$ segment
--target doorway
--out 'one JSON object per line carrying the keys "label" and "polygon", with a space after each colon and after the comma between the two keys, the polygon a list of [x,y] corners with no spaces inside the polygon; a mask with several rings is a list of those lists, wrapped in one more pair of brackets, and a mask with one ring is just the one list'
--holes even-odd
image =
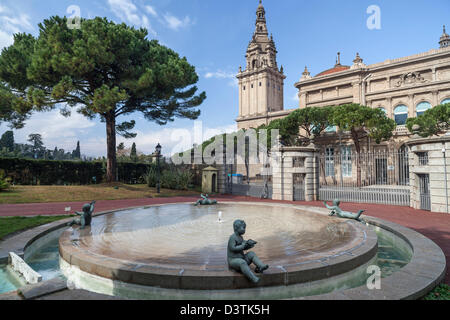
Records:
{"label": "doorway", "polygon": [[211,187],[212,193],[217,193],[217,187],[216,189],[217,183],[217,178],[216,174],[213,174],[212,177],[212,185]]}
{"label": "doorway", "polygon": [[429,178],[429,174],[420,174],[418,175],[419,179],[419,183],[420,199],[420,209],[424,210],[431,211],[431,200],[430,193]]}

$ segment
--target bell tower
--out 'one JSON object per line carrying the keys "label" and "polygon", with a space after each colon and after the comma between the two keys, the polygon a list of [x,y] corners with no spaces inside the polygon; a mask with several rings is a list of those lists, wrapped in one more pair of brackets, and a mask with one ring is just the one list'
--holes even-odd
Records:
{"label": "bell tower", "polygon": [[446,33],[446,29],[444,24],[443,29],[443,33],[441,37],[439,42],[440,46],[440,48],[443,48],[450,47],[450,36]]}
{"label": "bell tower", "polygon": [[283,72],[283,67],[278,68],[277,59],[277,52],[273,36],[269,34],[266,22],[266,12],[260,0],[256,13],[256,17],[255,30],[246,52],[246,68],[244,72],[240,66],[238,76],[239,84],[239,110],[238,127],[246,129],[268,123],[271,112],[281,111],[284,109],[283,102],[283,98],[284,80],[286,77]]}

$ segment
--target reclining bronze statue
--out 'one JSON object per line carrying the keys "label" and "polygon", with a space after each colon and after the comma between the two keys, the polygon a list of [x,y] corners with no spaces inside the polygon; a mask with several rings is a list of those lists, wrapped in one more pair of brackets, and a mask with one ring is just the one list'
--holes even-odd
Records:
{"label": "reclining bronze statue", "polygon": [[339,207],[340,203],[340,200],[335,199],[334,201],[333,199],[333,206],[329,206],[326,201],[324,203],[327,208],[331,210],[329,216],[332,216],[336,214],[338,217],[348,219],[353,219],[358,221],[363,222],[361,218],[360,219],[361,214],[366,210],[360,210],[357,214],[346,211],[344,211]]}
{"label": "reclining bronze statue", "polygon": [[83,229],[87,226],[91,226],[92,216],[93,211],[94,213],[94,206],[96,202],[95,200],[91,202],[91,203],[83,205],[82,210],[84,212],[76,212],[74,213],[80,216],[80,218],[75,219],[71,222],[67,224],[69,225],[67,226],[78,225],[82,227],[79,229]]}
{"label": "reclining bronze statue", "polygon": [[253,263],[256,266],[255,273],[262,273],[269,268],[269,265],[263,264],[253,251],[246,254],[243,252],[254,247],[258,243],[255,241],[250,239],[246,241],[241,236],[245,234],[246,228],[246,223],[242,220],[236,220],[233,225],[234,229],[234,234],[230,236],[228,244],[227,255],[228,264],[231,269],[242,272],[248,279],[254,283],[258,283],[260,279],[252,272],[249,266]]}
{"label": "reclining bronze statue", "polygon": [[217,204],[217,201],[215,200],[210,200],[208,194],[205,195],[201,194],[202,199],[199,199],[195,204],[195,206],[202,205],[213,205]]}

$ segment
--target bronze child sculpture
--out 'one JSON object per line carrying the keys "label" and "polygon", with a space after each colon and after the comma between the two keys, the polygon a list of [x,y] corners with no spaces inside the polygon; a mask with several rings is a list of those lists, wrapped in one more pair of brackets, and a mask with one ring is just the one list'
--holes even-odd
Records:
{"label": "bronze child sculpture", "polygon": [[260,279],[253,273],[249,267],[252,263],[256,265],[255,273],[262,273],[269,268],[269,266],[261,262],[254,252],[244,253],[244,251],[253,248],[257,242],[250,239],[245,241],[242,236],[246,230],[246,225],[244,221],[240,220],[236,220],[233,225],[235,233],[229,237],[227,253],[228,264],[231,269],[242,272],[248,279],[254,283],[258,283]]}
{"label": "bronze child sculpture", "polygon": [[214,205],[218,203],[216,202],[218,201],[209,199],[209,198],[208,194],[205,195],[201,194],[202,199],[198,200],[195,205],[195,206],[202,205]]}
{"label": "bronze child sculpture", "polygon": [[85,204],[82,209],[83,212],[76,212],[74,213],[80,216],[80,218],[75,219],[67,225],[70,225],[68,226],[75,225],[79,225],[82,227],[79,229],[83,229],[87,226],[91,226],[92,214],[94,211],[94,206],[96,202],[95,200],[89,204]]}
{"label": "bronze child sculpture", "polygon": [[334,200],[333,201],[333,206],[329,206],[325,201],[324,203],[325,205],[328,209],[332,210],[329,215],[330,216],[336,215],[341,218],[352,219],[362,222],[363,222],[361,218],[360,219],[361,214],[366,210],[360,210],[357,214],[345,211],[339,208],[340,202],[341,201],[336,199]]}

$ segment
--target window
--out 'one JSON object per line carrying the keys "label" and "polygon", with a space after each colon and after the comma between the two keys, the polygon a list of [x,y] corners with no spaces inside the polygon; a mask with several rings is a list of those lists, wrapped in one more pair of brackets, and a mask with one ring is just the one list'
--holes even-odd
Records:
{"label": "window", "polygon": [[387,112],[385,108],[383,107],[378,107],[378,109],[381,109],[384,113],[387,117]]}
{"label": "window", "polygon": [[251,87],[252,88],[255,86],[252,84]]}
{"label": "window", "polygon": [[325,159],[325,176],[328,177],[333,177],[335,176],[334,163],[334,148],[326,148]]}
{"label": "window", "polygon": [[246,86],[243,86],[243,90],[245,91],[246,90]]}
{"label": "window", "polygon": [[441,103],[441,104],[445,104],[450,103],[450,98],[446,98],[448,99],[444,99]]}
{"label": "window", "polygon": [[260,81],[259,84],[260,88],[262,85],[262,83]]}
{"label": "window", "polygon": [[394,110],[394,119],[398,126],[399,125],[405,125],[408,117],[408,107],[404,105],[398,105]]}
{"label": "window", "polygon": [[341,149],[341,168],[343,177],[351,177],[352,175],[352,161],[351,146],[343,146]]}
{"label": "window", "polygon": [[422,102],[417,105],[416,110],[417,116],[419,116],[425,113],[425,111],[432,108],[431,104],[428,102]]}
{"label": "window", "polygon": [[331,132],[329,133],[336,132],[337,132],[337,127],[335,126],[330,126],[326,128],[325,131],[326,132]]}
{"label": "window", "polygon": [[429,152],[418,152],[417,154],[419,161],[419,165],[421,166],[425,166],[429,164],[428,153]]}

